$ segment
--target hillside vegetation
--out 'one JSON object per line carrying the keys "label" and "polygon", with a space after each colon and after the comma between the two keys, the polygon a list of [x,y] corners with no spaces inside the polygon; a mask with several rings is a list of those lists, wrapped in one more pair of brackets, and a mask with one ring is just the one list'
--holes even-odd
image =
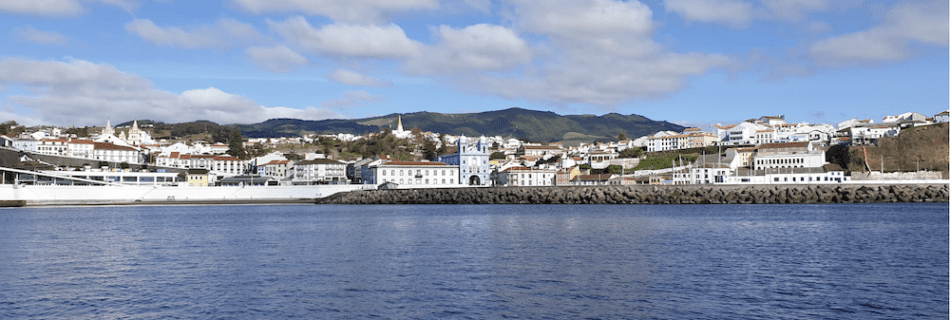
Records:
{"label": "hillside vegetation", "polygon": [[[622,115],[614,113],[601,116],[585,115],[561,115],[549,112],[512,108],[504,110],[463,114],[448,114],[429,112],[421,112],[402,114],[402,122],[405,129],[419,128],[424,131],[455,135],[477,136],[481,135],[517,138],[536,142],[575,141],[615,140],[618,135],[622,133],[629,137],[638,137],[665,130],[682,131],[684,127],[664,121],[654,121],[639,115]],[[360,135],[379,131],[383,128],[395,128],[399,114],[378,117],[349,120],[330,120],[310,121],[291,119],[272,119],[259,124],[237,125],[245,135],[251,137],[264,137],[297,136],[309,133],[348,133]]]}
{"label": "hillside vegetation", "polygon": [[[883,167],[885,172],[907,171],[916,171],[919,163],[919,170],[938,171],[947,171],[950,166],[950,133],[947,122],[931,125],[903,129],[897,137],[886,138],[880,139],[878,146],[866,146],[868,157],[868,162],[872,171],[881,171],[881,162],[883,156]],[[864,154],[861,146],[849,147],[850,160],[846,169],[850,171],[864,171]]]}

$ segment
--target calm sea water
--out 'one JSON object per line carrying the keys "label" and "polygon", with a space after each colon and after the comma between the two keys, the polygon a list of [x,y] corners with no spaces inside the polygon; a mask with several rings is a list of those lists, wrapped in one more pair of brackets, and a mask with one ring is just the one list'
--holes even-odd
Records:
{"label": "calm sea water", "polygon": [[387,318],[662,319],[947,319],[950,272],[948,204],[856,204],[852,205],[790,205],[538,206],[516,205],[451,206],[317,206],[313,205],[33,208],[0,210],[0,319],[33,318],[233,318],[237,319],[326,318]]}

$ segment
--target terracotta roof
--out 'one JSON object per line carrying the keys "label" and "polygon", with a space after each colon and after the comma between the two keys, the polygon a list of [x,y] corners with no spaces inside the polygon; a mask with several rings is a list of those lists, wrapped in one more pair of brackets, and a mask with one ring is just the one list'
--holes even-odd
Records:
{"label": "terracotta roof", "polygon": [[49,142],[68,142],[68,140],[66,139],[53,139],[45,138],[40,141]]}
{"label": "terracotta roof", "polygon": [[94,149],[107,150],[112,150],[133,151],[139,151],[135,149],[130,147],[112,144],[110,143],[100,143],[96,142],[98,143],[94,143]]}
{"label": "terracotta roof", "polygon": [[512,167],[502,171],[502,172],[521,171],[541,172],[542,173],[552,173],[557,171],[551,170],[539,169],[535,169],[527,167]]}
{"label": "terracotta roof", "polygon": [[447,166],[449,165],[441,162],[426,162],[396,161],[386,163],[381,165],[390,166]]}
{"label": "terracotta roof", "polygon": [[323,164],[345,164],[345,163],[334,160],[326,159],[314,159],[312,160],[307,160],[299,162],[298,161],[295,165],[304,165]]}
{"label": "terracotta roof", "polygon": [[701,131],[701,128],[697,128],[693,127],[694,128],[688,128],[684,129],[684,132],[693,131]]}
{"label": "terracotta roof", "polygon": [[612,175],[608,174],[598,174],[596,175],[579,175],[575,177],[575,180],[584,181],[605,181],[609,180]]}
{"label": "terracotta roof", "polygon": [[561,148],[554,146],[526,146],[523,148],[528,149],[557,149],[559,150]]}
{"label": "terracotta roof", "polygon": [[90,140],[76,139],[77,140],[72,140],[68,143],[73,144],[95,144],[95,142]]}
{"label": "terracotta roof", "polygon": [[807,148],[810,142],[790,142],[788,143],[776,143],[762,144],[757,147],[757,149],[767,149],[790,148]]}

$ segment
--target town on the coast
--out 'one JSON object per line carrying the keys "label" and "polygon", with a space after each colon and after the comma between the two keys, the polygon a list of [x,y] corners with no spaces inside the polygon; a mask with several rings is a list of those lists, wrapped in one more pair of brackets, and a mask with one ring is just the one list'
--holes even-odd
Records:
{"label": "town on the coast", "polygon": [[[947,127],[950,117],[948,110],[930,115],[908,112],[879,119],[852,119],[833,124],[797,123],[781,115],[752,118],[739,123],[713,125],[706,128],[688,127],[680,132],[662,131],[642,137],[626,137],[623,133],[610,141],[571,144],[535,141],[501,136],[457,136],[427,131],[404,123],[400,114],[378,132],[363,134],[309,134],[298,137],[247,138],[237,130],[224,128],[209,134],[153,139],[157,128],[153,123],[141,124],[137,121],[114,127],[108,119],[103,127],[25,127],[9,121],[0,126],[0,151],[4,151],[3,183],[18,185],[120,185],[178,187],[355,185],[362,189],[623,185],[838,184],[877,180],[900,181],[947,180]],[[366,154],[356,153],[354,145],[360,145]]]}

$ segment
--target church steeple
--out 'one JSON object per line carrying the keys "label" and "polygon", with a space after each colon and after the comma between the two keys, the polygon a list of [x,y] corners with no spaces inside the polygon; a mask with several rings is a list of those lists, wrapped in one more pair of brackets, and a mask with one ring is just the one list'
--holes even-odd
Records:
{"label": "church steeple", "polygon": [[111,127],[111,122],[108,118],[107,121],[107,123],[105,129],[103,129],[102,134],[103,135],[114,135],[114,131],[115,132],[112,126]]}
{"label": "church steeple", "polygon": [[398,118],[398,122],[396,131],[400,132],[404,131],[404,129],[401,120],[401,115],[399,115]]}

